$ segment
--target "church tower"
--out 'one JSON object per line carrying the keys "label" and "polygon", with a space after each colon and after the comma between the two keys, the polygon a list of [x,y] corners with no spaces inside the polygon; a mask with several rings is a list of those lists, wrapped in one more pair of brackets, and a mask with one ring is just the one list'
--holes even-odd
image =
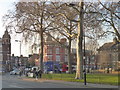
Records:
{"label": "church tower", "polygon": [[11,69],[11,39],[10,35],[7,30],[4,32],[4,34],[2,38],[2,47],[3,61],[3,67],[6,71],[10,71]]}

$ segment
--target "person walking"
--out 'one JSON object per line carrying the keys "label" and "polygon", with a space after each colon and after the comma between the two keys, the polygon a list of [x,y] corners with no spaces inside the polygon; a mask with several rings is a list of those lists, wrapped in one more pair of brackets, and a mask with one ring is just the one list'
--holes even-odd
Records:
{"label": "person walking", "polygon": [[38,80],[38,71],[36,70],[35,72],[36,80]]}
{"label": "person walking", "polygon": [[22,71],[20,70],[19,75],[21,78],[22,72]]}
{"label": "person walking", "polygon": [[40,70],[38,71],[40,78],[42,78],[42,70]]}

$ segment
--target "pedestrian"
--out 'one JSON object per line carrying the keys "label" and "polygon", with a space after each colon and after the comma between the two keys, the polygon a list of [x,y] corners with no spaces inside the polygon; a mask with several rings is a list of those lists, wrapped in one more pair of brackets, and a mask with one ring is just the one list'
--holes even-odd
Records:
{"label": "pedestrian", "polygon": [[20,70],[19,75],[21,78],[22,73]]}
{"label": "pedestrian", "polygon": [[109,73],[109,66],[107,69],[107,73]]}
{"label": "pedestrian", "polygon": [[38,72],[41,79],[42,75],[42,70],[40,70]]}
{"label": "pedestrian", "polygon": [[36,80],[38,80],[38,71],[36,70],[35,72]]}

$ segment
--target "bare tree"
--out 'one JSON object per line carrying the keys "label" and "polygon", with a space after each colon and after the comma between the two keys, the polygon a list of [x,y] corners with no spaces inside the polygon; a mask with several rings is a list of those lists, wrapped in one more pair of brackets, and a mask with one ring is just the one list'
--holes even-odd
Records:
{"label": "bare tree", "polygon": [[[61,16],[67,19],[71,22],[73,22],[77,23],[78,27],[77,25],[77,45],[76,43],[77,47],[77,64],[76,77],[74,77],[78,79],[83,78],[83,71],[82,60],[83,62],[82,57],[82,47],[83,33],[83,24],[82,26],[83,22],[83,2],[82,1],[78,4],[77,4],[79,8],[80,9],[75,9],[77,8],[73,9],[77,12],[77,14],[75,13],[71,13],[72,14],[76,15],[73,17],[71,17],[70,13],[69,13],[66,13],[66,8],[71,8],[71,6],[71,5],[67,3],[63,3],[60,5],[56,7],[56,6],[54,7],[58,8],[56,9],[60,11],[54,13],[58,16]],[[72,7],[73,8],[75,7]]]}
{"label": "bare tree", "polygon": [[[96,13],[97,12],[99,17],[97,18],[96,19],[100,22],[102,27],[104,30],[104,32],[99,36],[105,36],[106,34],[110,34],[110,33],[115,35],[115,37],[116,35],[119,42],[120,40],[120,29],[119,31],[120,25],[119,27],[120,19],[120,2],[101,2],[98,0],[99,1],[98,6],[100,7],[96,8],[95,6],[92,7],[96,9]],[[106,31],[105,29],[106,27]]]}
{"label": "bare tree", "polygon": [[99,45],[97,40],[95,39],[87,39],[87,43],[86,41],[85,45],[86,43],[85,47],[86,49],[92,51],[92,54],[95,55],[97,54],[97,51],[96,50],[98,49]]}
{"label": "bare tree", "polygon": [[[54,26],[52,26],[57,28],[56,32],[60,34],[60,37],[64,37],[67,38],[68,42],[68,45],[64,47],[67,49],[68,53],[67,56],[68,54],[68,59],[67,57],[68,61],[68,71],[71,75],[72,71],[72,67],[71,54],[71,44],[73,39],[75,39],[77,32],[76,31],[77,23],[75,23],[65,18],[64,16],[58,14],[60,14],[61,13],[68,16],[68,14],[70,18],[75,18],[74,15],[75,14],[77,13],[74,11],[72,11],[74,10],[68,7],[64,6],[63,6],[59,9],[60,8],[56,8],[58,7],[62,4],[58,3],[52,3],[53,5],[54,11],[53,9],[51,13],[53,13],[54,17]],[[71,13],[75,12],[76,13],[72,14]],[[57,14],[56,12],[57,9]]]}
{"label": "bare tree", "polygon": [[52,23],[52,21],[50,21],[50,16],[48,11],[47,8],[49,8],[49,5],[44,2],[18,2],[15,6],[15,12],[11,12],[7,15],[5,16],[5,20],[7,20],[10,22],[6,24],[6,25],[11,28],[15,28],[13,29],[18,33],[22,33],[24,38],[27,40],[28,39],[32,38],[34,34],[39,34],[40,38],[40,69],[43,70],[43,36],[44,38],[43,33],[46,31],[51,29],[50,27]]}
{"label": "bare tree", "polygon": [[[95,38],[103,36],[107,32],[112,32],[110,31],[103,31],[102,28],[103,25],[101,24],[106,24],[105,22],[109,23],[114,29],[115,31],[115,33],[118,37],[119,40],[119,31],[117,27],[116,29],[116,23],[114,21],[118,21],[119,19],[119,17],[114,11],[118,10],[119,4],[115,4],[105,3],[104,4],[100,3],[93,3],[87,4],[89,3],[84,3],[83,0],[82,0],[78,3],[73,4],[71,3],[61,3],[57,4],[55,3],[51,4],[54,6],[51,6],[50,2],[49,4],[45,2],[37,3],[39,2],[27,2],[29,3],[21,2],[23,3],[18,2],[16,5],[16,7],[15,12],[12,12],[12,14],[7,15],[5,19],[6,20],[11,21],[6,25],[10,28],[14,28],[15,29],[17,33],[23,33],[24,37],[27,39],[31,37],[36,33],[40,35],[41,42],[40,45],[40,65],[42,70],[43,56],[43,34],[45,34],[49,35],[55,39],[49,32],[53,32],[55,30],[59,31],[60,34],[68,38],[69,42],[69,58],[70,58],[71,39],[76,36],[77,42],[76,46],[77,50],[77,63],[76,78],[78,79],[83,78],[83,53],[82,48],[83,40],[83,36],[85,36],[89,38]],[[73,29],[77,29],[77,33],[72,32],[73,26],[75,25],[71,25],[74,23],[77,24],[77,27]],[[69,59],[69,70],[71,73],[71,62]],[[113,5],[113,9],[109,9],[107,6],[112,7]],[[56,22],[55,19],[59,21],[61,22]],[[116,19],[115,17],[117,17],[117,20]],[[69,11],[72,10],[72,12]],[[106,5],[109,4],[111,5]],[[85,5],[85,9],[84,7]],[[83,20],[84,18],[84,22]]]}
{"label": "bare tree", "polygon": [[[54,4],[55,8],[56,8],[56,12],[53,13],[58,17],[60,16],[65,20],[67,20],[68,20],[67,22],[72,22],[77,24],[78,25],[76,29],[77,29],[77,33],[73,33],[71,34],[67,32],[68,37],[69,36],[72,36],[77,38],[77,46],[76,44],[77,52],[77,67],[76,78],[81,79],[79,78],[83,78],[83,57],[82,59],[83,55],[82,47],[83,35],[83,29],[84,27],[84,31],[86,28],[86,32],[88,29],[89,33],[88,33],[84,36],[91,38],[95,38],[94,35],[97,35],[95,33],[99,31],[99,33],[102,32],[98,30],[102,28],[100,28],[96,30],[96,27],[99,27],[99,25],[98,21],[95,21],[95,16],[97,15],[95,15],[92,17],[91,18],[92,15],[88,13],[92,13],[89,10],[87,14],[86,12],[85,18],[84,16],[85,20],[85,23],[83,21],[83,14],[85,14],[85,12],[83,10],[83,2],[79,2],[81,3],[74,3],[76,4],[68,3],[62,3],[58,5]],[[64,25],[64,21],[62,23],[63,27],[64,26],[63,29],[67,30],[66,29],[65,25],[66,23],[67,25],[66,21],[65,22],[65,23]],[[64,34],[65,37],[66,34],[62,32],[64,31],[59,30],[61,31],[60,33]],[[93,36],[90,36],[93,32],[94,30],[94,34]],[[61,27],[61,22],[60,22],[56,24],[60,25],[58,24],[60,24]],[[90,22],[89,25],[87,22],[89,21]],[[85,24],[85,26],[83,27],[83,24]],[[92,22],[94,21],[94,23],[91,23]],[[95,36],[97,37],[99,35]],[[71,10],[72,12],[69,11]],[[70,29],[68,29],[69,30],[70,32]],[[68,28],[68,26],[66,27]]]}

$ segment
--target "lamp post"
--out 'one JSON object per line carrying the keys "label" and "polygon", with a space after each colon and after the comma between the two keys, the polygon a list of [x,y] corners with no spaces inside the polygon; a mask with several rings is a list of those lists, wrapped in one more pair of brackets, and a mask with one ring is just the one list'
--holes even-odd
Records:
{"label": "lamp post", "polygon": [[20,43],[20,57],[21,55],[21,41],[19,40],[15,40],[15,41]]}
{"label": "lamp post", "polygon": [[84,55],[83,53],[84,57],[83,55],[84,65],[84,85],[86,85],[86,59],[85,55],[86,57],[85,48],[85,30],[84,32],[84,38],[83,36],[84,40]]}

